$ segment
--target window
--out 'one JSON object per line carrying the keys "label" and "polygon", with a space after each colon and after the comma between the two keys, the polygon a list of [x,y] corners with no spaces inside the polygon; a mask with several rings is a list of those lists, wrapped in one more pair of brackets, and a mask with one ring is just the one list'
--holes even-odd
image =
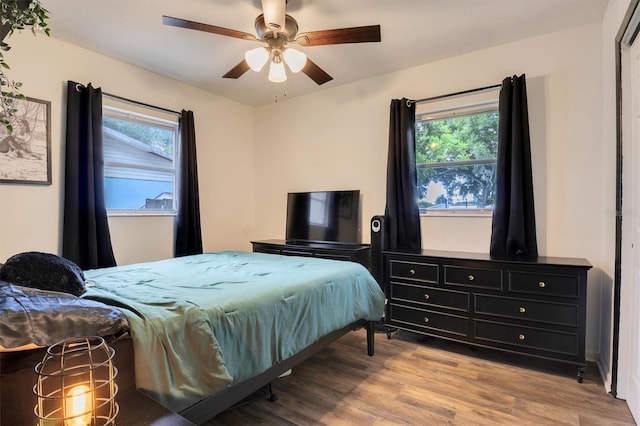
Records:
{"label": "window", "polygon": [[497,89],[460,97],[452,97],[437,101],[417,105],[416,114],[416,154],[418,201],[421,214],[449,214],[471,213],[490,214],[495,200],[496,163],[498,140],[498,108]]}
{"label": "window", "polygon": [[114,106],[115,101],[106,99],[103,108],[103,122],[105,193],[106,206],[109,214],[175,214],[175,165],[174,161],[178,138],[178,117],[137,106],[135,112],[131,107],[124,109],[122,105]]}

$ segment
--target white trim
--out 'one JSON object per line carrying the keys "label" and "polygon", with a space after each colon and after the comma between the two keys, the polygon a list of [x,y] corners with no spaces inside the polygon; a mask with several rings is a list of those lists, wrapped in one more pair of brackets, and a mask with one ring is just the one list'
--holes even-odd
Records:
{"label": "white trim", "polygon": [[625,46],[629,46],[634,42],[639,30],[640,26],[640,8],[636,8],[633,13],[628,25],[621,39],[621,45]]}
{"label": "white trim", "polygon": [[175,120],[169,120],[159,117],[140,113],[106,105],[103,105],[103,109],[109,112],[111,116],[125,120],[142,122],[159,127],[165,126],[172,129],[178,129],[178,122]]}
{"label": "white trim", "polygon": [[497,98],[493,100],[488,100],[457,106],[442,107],[438,109],[428,110],[418,114],[420,121],[426,121],[437,120],[437,119],[458,117],[493,111],[497,111],[499,106]]}
{"label": "white trim", "polygon": [[419,217],[462,217],[460,216],[469,217],[492,217],[493,213],[493,209],[435,209],[433,210],[429,210],[425,213],[421,213]]}
{"label": "white trim", "polygon": [[177,216],[177,209],[173,210],[148,210],[144,209],[136,210],[123,210],[114,209],[110,210],[107,210],[107,217],[120,217],[143,216]]}
{"label": "white trim", "polygon": [[[640,219],[636,213],[640,205],[640,185],[638,181],[640,174],[640,41],[631,45],[621,44],[621,77],[622,107],[622,180],[623,184],[622,203],[620,318],[620,336],[619,341],[617,397],[625,400],[635,420],[640,420],[640,330],[640,290],[638,286],[640,282]],[[634,12],[635,28],[628,27],[635,33],[640,22],[637,18],[638,9]]]}

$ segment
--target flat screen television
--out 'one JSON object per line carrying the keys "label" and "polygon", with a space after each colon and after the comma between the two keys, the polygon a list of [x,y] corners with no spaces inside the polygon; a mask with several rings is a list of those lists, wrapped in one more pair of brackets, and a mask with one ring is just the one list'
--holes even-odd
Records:
{"label": "flat screen television", "polygon": [[353,245],[360,244],[360,190],[342,190],[340,191],[321,191],[288,193],[287,201],[286,234],[287,243],[323,243]]}

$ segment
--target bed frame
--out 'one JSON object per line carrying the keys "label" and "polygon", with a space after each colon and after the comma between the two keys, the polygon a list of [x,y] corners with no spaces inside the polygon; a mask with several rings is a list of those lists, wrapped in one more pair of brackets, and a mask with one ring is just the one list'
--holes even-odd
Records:
{"label": "bed frame", "polygon": [[[374,356],[375,321],[359,320],[347,326],[322,337],[306,348],[260,374],[244,381],[232,385],[224,390],[207,397],[178,413],[178,414],[195,424],[201,424],[232,407],[266,386],[287,371],[313,355],[347,333],[365,327],[367,334],[367,355]],[[33,425],[35,421],[33,410],[37,400],[32,391],[36,378],[34,370],[35,364],[43,359],[45,348],[27,351],[0,353],[0,424],[23,425]],[[129,390],[135,387],[135,377],[133,351],[133,344],[130,337],[116,339],[109,343],[116,351],[114,363],[119,370],[117,381],[119,389],[118,394],[123,395]]]}
{"label": "bed frame", "polygon": [[226,389],[208,397],[178,413],[195,424],[201,424],[233,406],[270,383],[290,369],[302,362],[347,333],[365,327],[367,332],[367,356],[374,356],[374,321],[360,320],[356,322],[322,337],[313,344],[260,374],[244,381],[232,385]]}

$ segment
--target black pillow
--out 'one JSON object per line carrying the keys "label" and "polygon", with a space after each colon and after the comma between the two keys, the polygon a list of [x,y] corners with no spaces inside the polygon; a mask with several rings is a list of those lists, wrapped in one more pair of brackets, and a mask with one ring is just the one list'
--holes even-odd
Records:
{"label": "black pillow", "polygon": [[68,293],[79,296],[86,292],[85,278],[82,270],[72,261],[53,254],[37,252],[24,252],[10,257],[0,269],[0,279],[18,285],[52,291]]}

